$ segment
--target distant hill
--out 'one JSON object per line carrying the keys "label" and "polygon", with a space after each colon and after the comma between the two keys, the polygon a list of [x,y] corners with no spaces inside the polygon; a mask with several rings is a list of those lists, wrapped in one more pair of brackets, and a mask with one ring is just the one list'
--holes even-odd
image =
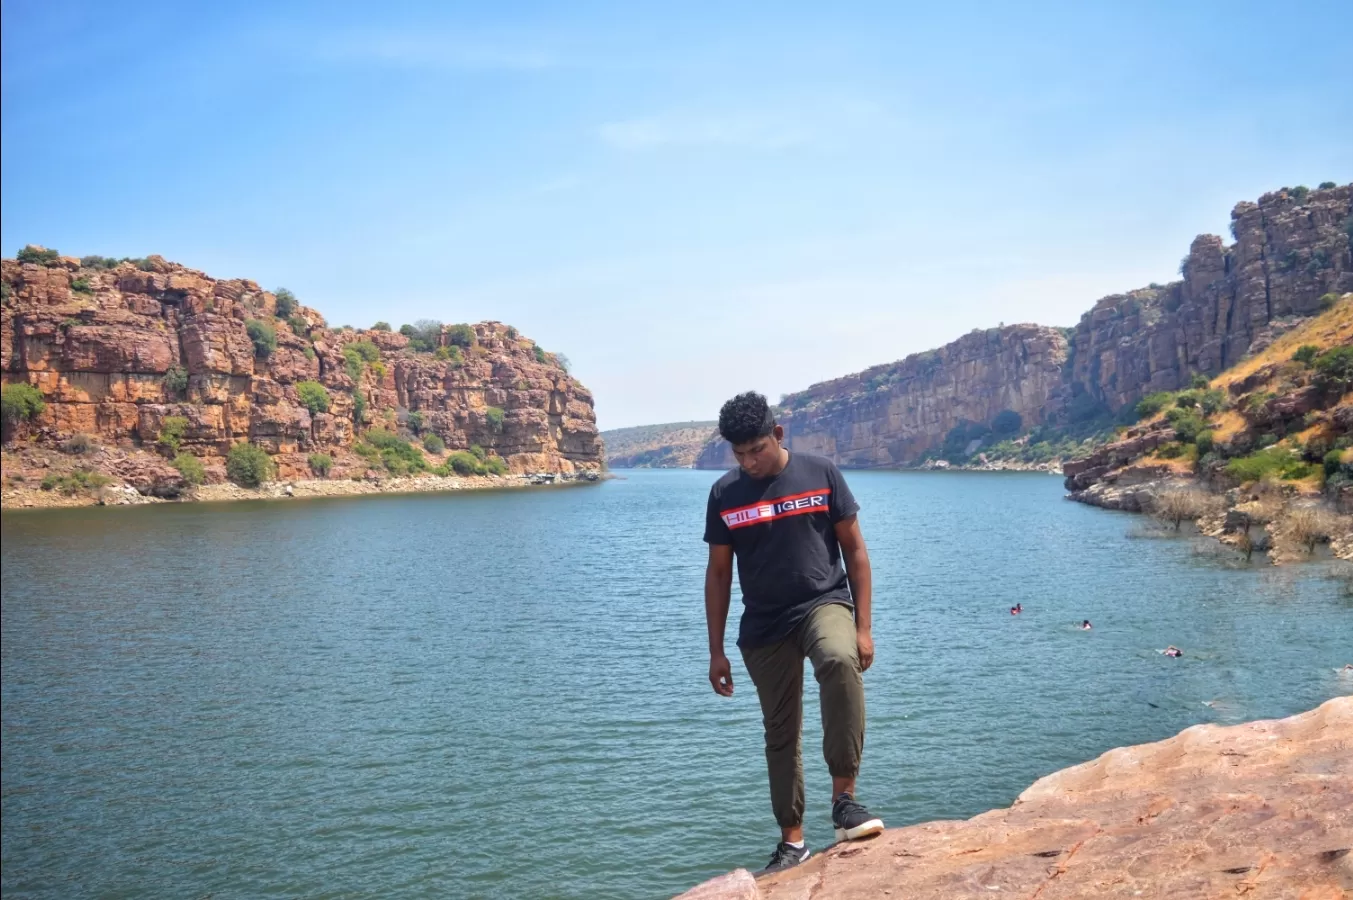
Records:
{"label": "distant hill", "polygon": [[603,432],[608,466],[615,468],[691,468],[699,452],[715,433],[717,422],[690,421],[685,422],[649,425],[618,429]]}

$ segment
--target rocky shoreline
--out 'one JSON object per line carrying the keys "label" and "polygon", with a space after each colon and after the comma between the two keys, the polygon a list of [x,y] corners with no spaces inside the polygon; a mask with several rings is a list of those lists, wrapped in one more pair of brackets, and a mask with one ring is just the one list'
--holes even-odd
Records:
{"label": "rocky shoreline", "polygon": [[130,485],[108,485],[97,489],[68,496],[55,491],[27,487],[7,488],[0,496],[0,510],[140,505],[166,503],[278,500],[327,497],[438,493],[483,490],[509,490],[548,486],[575,486],[598,483],[610,476],[587,472],[580,474],[546,478],[538,475],[472,476],[467,477],[430,475],[395,477],[373,480],[302,479],[267,483],[257,488],[247,488],[229,482],[202,485],[177,497],[165,498],[142,494]]}
{"label": "rocky shoreline", "polygon": [[[1353,803],[1353,697],[1342,695],[1300,715],[1231,726],[1197,725],[1163,741],[1112,750],[1094,760],[1045,776],[1023,792],[1010,808],[993,810],[965,821],[940,821],[887,830],[877,839],[833,846],[792,870],[758,880],[742,869],[688,891],[680,900],[767,900],[855,898],[971,898],[1001,896],[1056,898],[1103,897],[1152,897],[1341,898],[1353,892],[1353,821],[1347,814]],[[1337,675],[1351,689],[1353,675]]]}

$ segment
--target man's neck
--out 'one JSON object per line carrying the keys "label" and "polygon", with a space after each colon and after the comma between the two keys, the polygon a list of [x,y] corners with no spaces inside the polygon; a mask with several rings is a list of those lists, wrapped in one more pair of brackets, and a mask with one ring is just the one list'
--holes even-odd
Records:
{"label": "man's neck", "polygon": [[781,446],[779,453],[777,468],[767,475],[767,480],[774,478],[784,471],[788,463],[790,457],[790,453],[785,447]]}

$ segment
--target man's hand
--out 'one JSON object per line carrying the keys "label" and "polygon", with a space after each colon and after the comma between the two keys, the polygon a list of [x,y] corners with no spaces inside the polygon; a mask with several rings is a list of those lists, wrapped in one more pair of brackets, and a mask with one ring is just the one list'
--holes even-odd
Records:
{"label": "man's hand", "polygon": [[709,671],[709,679],[715,692],[722,696],[732,696],[734,691],[729,659],[723,654],[711,655]]}
{"label": "man's hand", "polygon": [[857,630],[857,648],[861,671],[867,671],[874,661],[875,649],[871,633],[866,630]]}

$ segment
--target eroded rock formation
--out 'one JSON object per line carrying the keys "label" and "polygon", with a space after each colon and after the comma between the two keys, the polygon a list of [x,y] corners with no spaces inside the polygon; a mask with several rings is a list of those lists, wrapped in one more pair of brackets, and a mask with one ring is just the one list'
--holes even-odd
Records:
{"label": "eroded rock formation", "polygon": [[994,810],[965,821],[942,821],[889,830],[875,840],[834,846],[793,870],[755,882],[740,872],[683,894],[693,900],[752,900],[902,898],[960,900],[964,898],[1227,897],[1338,900],[1353,889],[1353,696],[1331,699],[1315,710],[1288,718],[1232,726],[1198,725],[1160,742],[1112,750],[1093,761],[1049,775],[1028,788],[1009,809]]}
{"label": "eroded rock formation", "polygon": [[[75,258],[49,256],[43,263],[3,259],[4,302],[0,322],[0,366],[5,384],[28,383],[40,390],[46,407],[31,421],[8,423],[6,437],[49,447],[81,434],[106,447],[154,449],[169,416],[187,420],[176,448],[201,457],[214,481],[222,475],[220,460],[236,442],[250,441],[273,455],[281,477],[310,476],[309,453],[336,453],[334,474],[360,474],[368,464],[345,453],[362,425],[403,428],[415,412],[421,417],[418,432],[437,434],[451,451],[477,446],[504,459],[512,471],[570,472],[599,468],[603,457],[590,393],[552,357],[502,323],[483,322],[454,337],[447,330],[434,337],[443,352],[411,352],[408,337],[399,333],[328,328],[319,312],[300,305],[279,319],[275,295],[244,279],[219,280],[158,257],[117,264],[95,258],[88,267]],[[259,353],[245,325],[250,319],[264,322],[275,331],[275,349]],[[327,410],[307,408],[297,388],[304,382],[316,382],[327,391]],[[353,366],[343,352],[358,341],[379,347],[379,357]]]}

